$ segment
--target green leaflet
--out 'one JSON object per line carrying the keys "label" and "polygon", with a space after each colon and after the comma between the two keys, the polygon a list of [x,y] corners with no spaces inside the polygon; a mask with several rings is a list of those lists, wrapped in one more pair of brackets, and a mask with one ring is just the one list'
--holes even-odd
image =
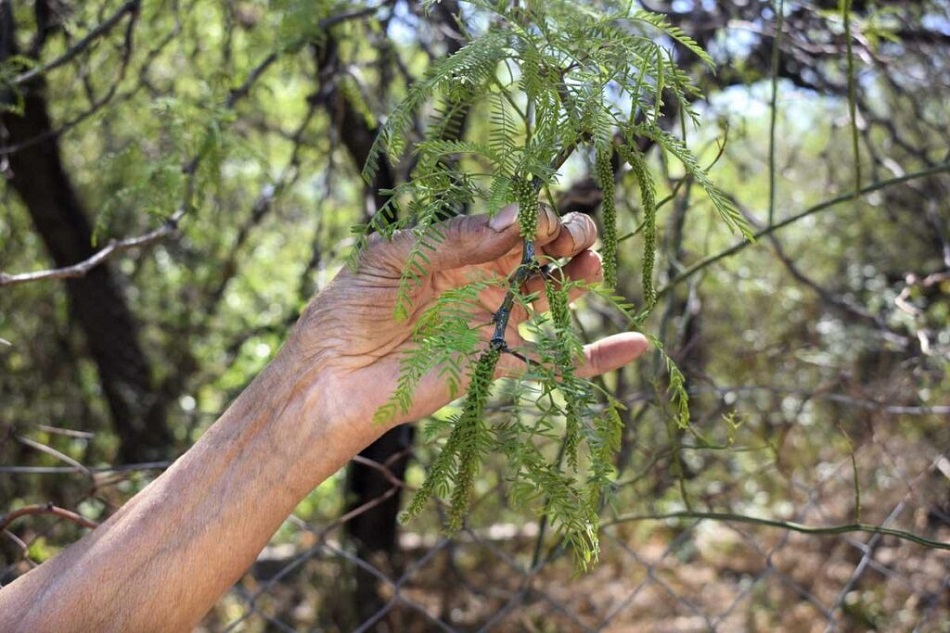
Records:
{"label": "green leaflet", "polygon": [[448,528],[456,532],[463,524],[479,464],[488,447],[484,418],[485,407],[489,398],[494,374],[501,353],[499,349],[492,347],[482,353],[472,368],[471,380],[461,415],[454,422],[454,426],[443,448],[431,467],[426,478],[400,519],[405,522],[418,514],[434,494],[448,489],[453,478],[455,487],[451,499]]}

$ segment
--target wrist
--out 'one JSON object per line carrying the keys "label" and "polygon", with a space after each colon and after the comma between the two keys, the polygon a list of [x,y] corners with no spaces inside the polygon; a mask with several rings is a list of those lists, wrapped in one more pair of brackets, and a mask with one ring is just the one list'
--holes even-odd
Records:
{"label": "wrist", "polygon": [[353,457],[387,431],[391,426],[373,421],[374,406],[366,392],[347,379],[349,374],[337,366],[332,359],[323,358],[320,354],[301,354],[292,340],[266,370],[270,375],[262,381],[260,393],[283,409],[280,415],[273,420],[273,433],[283,443],[292,444],[297,453],[291,461],[301,467],[293,469],[307,474],[309,481],[301,482],[303,495],[346,464]]}

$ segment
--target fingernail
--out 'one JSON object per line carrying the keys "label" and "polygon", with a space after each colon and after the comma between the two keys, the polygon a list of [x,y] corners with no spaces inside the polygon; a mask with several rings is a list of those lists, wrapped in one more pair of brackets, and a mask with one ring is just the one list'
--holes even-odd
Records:
{"label": "fingernail", "polygon": [[518,205],[508,205],[491,218],[489,222],[489,227],[496,232],[501,232],[509,228],[516,222],[518,215]]}
{"label": "fingernail", "polygon": [[577,248],[577,244],[581,243],[582,233],[584,228],[579,221],[577,214],[572,212],[567,214],[561,218],[562,226],[562,231],[566,230],[572,241],[571,248],[571,252],[574,252]]}
{"label": "fingernail", "polygon": [[547,204],[542,202],[540,205],[540,209],[541,213],[547,216],[547,238],[555,238],[561,229],[561,220],[556,211]]}

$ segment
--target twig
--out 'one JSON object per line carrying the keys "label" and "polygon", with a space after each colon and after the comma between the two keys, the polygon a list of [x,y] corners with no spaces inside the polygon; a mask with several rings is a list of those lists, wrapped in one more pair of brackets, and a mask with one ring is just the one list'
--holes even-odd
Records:
{"label": "twig", "polygon": [[[144,85],[141,79],[134,87],[116,97],[116,82],[105,96],[97,100],[88,108],[61,124],[58,128],[45,131],[29,139],[24,140],[17,144],[0,146],[0,157],[18,152],[49,139],[59,137],[80,124],[98,112],[106,105],[110,103],[114,105],[127,101],[134,97]],[[139,68],[140,76],[144,75],[168,44],[172,42],[180,32],[180,23],[153,48],[148,52]],[[135,22],[130,20],[130,27]]]}
{"label": "twig", "polygon": [[65,454],[51,447],[31,439],[20,436],[16,436],[16,440],[23,444],[53,457],[69,465],[77,471],[82,473],[88,477],[92,477],[92,473],[84,465]]}
{"label": "twig", "polygon": [[834,535],[858,532],[891,536],[934,549],[950,550],[950,543],[927,538],[902,530],[874,525],[855,523],[831,526],[809,526],[794,522],[754,517],[730,513],[714,512],[687,511],[662,514],[634,515],[623,515],[603,524],[603,526],[640,521],[660,521],[673,519],[696,520],[709,520],[752,524],[785,529],[805,534],[822,535]]}
{"label": "twig", "polygon": [[128,13],[132,15],[134,20],[135,13],[139,10],[140,0],[129,0],[124,4],[109,18],[93,29],[83,38],[59,57],[44,65],[36,67],[19,75],[9,83],[13,86],[20,86],[69,62],[87,48],[96,40],[110,31]]}
{"label": "twig", "polygon": [[98,523],[69,510],[56,506],[51,502],[44,504],[36,504],[23,507],[0,516],[0,531],[4,530],[14,521],[25,516],[35,515],[50,514],[69,521],[86,528],[91,529],[98,527]]}
{"label": "twig", "polygon": [[91,270],[105,261],[115,253],[150,245],[177,232],[179,220],[184,216],[184,209],[179,209],[159,227],[143,235],[121,240],[113,240],[106,246],[87,259],[68,267],[17,274],[9,274],[0,272],[0,287],[9,286],[36,281],[54,279],[78,278],[85,276]]}
{"label": "twig", "polygon": [[[227,109],[232,108],[236,102],[248,94],[252,86],[262,74],[288,50],[294,47],[287,47],[283,49],[272,52],[267,56],[253,69],[249,73],[244,83],[231,91],[225,105]],[[325,31],[334,26],[344,22],[369,16],[383,8],[393,0],[388,0],[379,4],[332,16],[321,20],[317,26],[318,30]]]}
{"label": "twig", "polygon": [[869,185],[858,190],[849,192],[822,202],[806,209],[799,213],[767,227],[754,234],[752,240],[744,240],[714,255],[708,257],[694,264],[669,281],[666,285],[657,292],[658,299],[669,292],[672,288],[689,278],[701,270],[744,249],[761,238],[788,226],[806,217],[876,191],[915,180],[944,173],[950,172],[950,162],[946,162],[933,167]]}
{"label": "twig", "polygon": [[535,249],[533,240],[524,240],[521,262],[510,278],[509,288],[501,305],[491,318],[496,327],[490,342],[491,347],[506,352],[510,352],[505,338],[505,334],[515,298],[515,292],[519,291],[530,274],[539,269],[535,256]]}
{"label": "twig", "polygon": [[[25,466],[0,466],[0,474],[56,475],[74,473],[78,471],[75,467],[43,466],[36,467]],[[147,462],[117,466],[93,467],[87,467],[86,470],[95,473],[110,473],[137,472],[149,470],[163,470],[169,467],[172,462],[168,461],[159,461],[155,462]]]}
{"label": "twig", "polygon": [[233,108],[235,104],[249,93],[252,86],[259,78],[280,56],[278,52],[274,51],[268,55],[255,67],[249,72],[247,77],[243,83],[238,87],[231,90],[225,105],[227,109]]}
{"label": "twig", "polygon": [[[103,248],[87,259],[67,267],[26,273],[12,274],[0,272],[0,287],[51,279],[80,278],[118,252],[150,245],[177,232],[179,220],[184,216],[188,205],[184,205],[171,216],[162,226],[141,236],[111,241]],[[12,83],[18,85],[70,61],[96,38],[107,32],[128,12],[134,13],[138,10],[139,0],[130,0],[117,11],[114,15],[91,32],[67,53],[49,64],[34,69],[17,77]],[[262,60],[248,75],[243,84],[232,90],[225,104],[226,109],[233,109],[237,102],[248,94],[252,86],[281,55],[277,52],[273,52]],[[343,22],[367,16],[392,2],[387,0],[376,5],[330,17],[321,21],[320,28],[326,29]],[[200,152],[183,167],[183,172],[190,177],[190,185],[205,152]]]}
{"label": "twig", "polygon": [[890,404],[886,402],[869,398],[860,398],[837,393],[813,393],[805,390],[793,389],[788,389],[763,385],[734,385],[732,386],[704,387],[692,387],[689,391],[690,395],[695,395],[711,393],[721,397],[731,393],[745,393],[761,391],[773,394],[795,396],[804,398],[808,397],[814,400],[823,400],[878,413],[897,415],[912,415],[916,416],[939,415],[950,415],[950,405],[906,405]]}

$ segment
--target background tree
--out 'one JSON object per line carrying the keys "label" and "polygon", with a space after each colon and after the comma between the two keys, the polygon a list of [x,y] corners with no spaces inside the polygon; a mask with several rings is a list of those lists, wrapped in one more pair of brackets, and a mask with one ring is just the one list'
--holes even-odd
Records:
{"label": "background tree", "polygon": [[[670,40],[661,41],[708,97],[695,103],[704,124],[686,139],[760,237],[750,246],[719,225],[693,179],[646,139],[637,139],[659,188],[657,306],[642,328],[657,335],[687,377],[693,424],[685,433],[672,424],[660,357],[620,373],[605,384],[625,406],[614,507],[603,512],[605,565],[588,580],[573,580],[544,521],[510,508],[502,465],[482,471],[467,533],[453,541],[437,540],[437,513],[397,529],[404,477],[415,487],[435,451],[402,428],[368,449],[343,478],[310,495],[255,572],[208,622],[248,619],[262,627],[360,626],[515,626],[514,622],[599,629],[631,618],[645,628],[687,630],[659,613],[700,617],[701,627],[804,630],[817,622],[846,630],[932,628],[946,618],[944,554],[883,534],[791,537],[788,531],[734,522],[743,516],[814,525],[865,523],[947,543],[950,434],[946,431],[950,254],[948,2],[789,2],[645,2],[702,45],[717,63],[713,73]],[[12,514],[48,501],[98,521],[141,486],[195,438],[273,353],[304,301],[328,279],[351,249],[351,225],[365,223],[410,176],[414,161],[382,162],[371,184],[358,177],[380,126],[432,63],[458,51],[472,34],[491,28],[484,13],[467,4],[212,1],[36,2],[0,2],[0,163],[5,175],[0,236],[0,372],[5,576],[16,575],[76,538],[82,528],[58,516]],[[636,176],[617,160],[615,170],[621,239],[617,294],[641,305],[642,212]],[[575,160],[563,169],[559,208],[600,213],[591,160]],[[590,300],[578,314],[588,335],[623,326],[605,306]],[[458,138],[485,138],[491,119],[463,109],[452,127]],[[713,569],[718,600],[681,579],[678,568],[698,577]],[[420,139],[433,113],[428,102],[411,114],[410,133]],[[528,525],[498,541],[488,526]],[[353,601],[332,600],[329,587],[352,589]],[[668,99],[666,112],[677,135],[681,115]],[[649,557],[657,543],[680,562]],[[348,531],[337,544],[334,519]],[[713,525],[687,519],[718,516]]]}

